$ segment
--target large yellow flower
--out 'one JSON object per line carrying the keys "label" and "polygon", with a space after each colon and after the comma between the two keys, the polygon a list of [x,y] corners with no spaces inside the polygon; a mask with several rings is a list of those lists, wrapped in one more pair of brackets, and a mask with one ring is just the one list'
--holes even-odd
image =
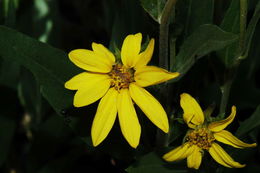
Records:
{"label": "large yellow flower", "polygon": [[92,49],[94,50],[78,49],[74,50],[69,53],[69,57],[72,62],[79,67],[87,71],[77,75],[65,83],[65,88],[72,90],[77,90],[73,103],[75,107],[80,107],[85,106],[97,101],[101,98],[97,110],[92,126],[91,133],[93,145],[96,146],[100,144],[106,137],[110,131],[115,121],[117,113],[122,133],[125,138],[132,147],[136,148],[139,143],[141,133],[141,129],[133,103],[133,101],[137,104],[144,113],[158,128],[167,133],[169,128],[167,115],[159,102],[148,92],[142,87],[158,84],[177,77],[180,73],[171,73],[163,69],[153,66],[146,66],[152,56],[154,48],[154,39],[151,39],[145,51],[140,53],[141,48],[142,34],[139,33],[134,35],[128,35],[124,40],[121,51],[121,61],[117,62],[113,54],[101,44],[92,43]]}
{"label": "large yellow flower", "polygon": [[185,143],[164,155],[163,158],[167,161],[171,162],[187,158],[187,164],[189,168],[193,168],[198,169],[201,163],[202,158],[204,150],[208,151],[215,161],[224,166],[230,168],[241,168],[245,166],[244,164],[241,164],[235,161],[225,152],[221,146],[215,142],[218,141],[232,146],[236,148],[255,147],[257,143],[249,144],[245,143],[240,140],[234,136],[228,131],[224,129],[234,120],[236,113],[236,107],[233,105],[231,114],[225,119],[220,121],[212,122],[208,124],[204,121],[204,116],[203,112],[201,108],[194,98],[185,93],[181,95],[180,103],[184,112],[183,117],[184,120],[191,129],[187,134],[185,138]]}

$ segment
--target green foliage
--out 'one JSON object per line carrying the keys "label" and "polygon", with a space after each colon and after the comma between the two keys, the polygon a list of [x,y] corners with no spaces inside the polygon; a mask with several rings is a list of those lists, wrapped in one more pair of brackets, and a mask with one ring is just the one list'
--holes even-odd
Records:
{"label": "green foliage", "polygon": [[189,37],[187,38],[181,47],[179,53],[176,57],[176,61],[171,68],[172,71],[177,71],[182,74],[180,75],[183,76],[192,67],[195,62],[195,61],[209,53],[213,51],[215,51],[221,49],[237,40],[237,36],[231,33],[229,33],[225,32],[216,26],[214,25],[202,25]]}
{"label": "green foliage", "polygon": [[[71,107],[72,99],[71,94],[66,91],[64,87],[64,82],[78,72],[77,68],[70,63],[66,54],[62,51],[54,48],[46,44],[40,42],[20,33],[2,26],[0,28],[0,37],[2,38],[0,41],[0,56],[6,59],[13,59],[28,68],[34,74],[40,85],[41,91],[43,95],[50,103],[57,112],[65,108]],[[45,60],[48,58],[48,61]],[[61,68],[62,70],[58,70]]]}
{"label": "green foliage", "polygon": [[175,166],[168,164],[161,159],[157,154],[153,153],[150,153],[146,155],[139,159],[139,161],[128,168],[127,167],[127,172],[132,173],[159,173],[157,172],[164,173],[171,173],[173,169],[175,173],[184,173],[189,172],[184,168],[180,168],[182,167]]}
{"label": "green foliage", "polygon": [[255,111],[250,117],[240,124],[240,126],[237,131],[236,134],[239,136],[244,136],[246,135],[251,131],[256,128],[260,126],[260,121],[255,121],[260,119],[259,115],[260,117],[260,104],[256,109]]}
{"label": "green foliage", "polygon": [[143,7],[153,19],[159,23],[160,23],[160,20],[164,6],[165,6],[166,0],[140,0]]}
{"label": "green foliage", "polygon": [[[0,109],[0,173],[16,172],[29,173],[111,172],[148,173],[171,173],[200,172],[204,173],[213,172],[222,173],[229,172],[259,172],[259,150],[254,148],[241,150],[221,145],[236,161],[247,164],[244,169],[227,169],[216,163],[206,151],[201,166],[198,172],[187,168],[186,160],[170,163],[163,160],[161,155],[182,144],[188,129],[182,117],[183,111],[180,106],[180,94],[186,92],[195,97],[200,103],[208,119],[220,120],[228,115],[233,104],[237,107],[237,114],[234,122],[228,126],[228,130],[244,141],[259,143],[260,115],[260,86],[259,82],[260,52],[260,2],[256,0],[248,0],[248,7],[247,24],[243,49],[239,51],[240,0],[221,1],[207,0],[178,0],[176,5],[170,13],[168,36],[169,43],[159,43],[161,35],[159,30],[163,11],[168,0],[105,0],[101,1],[89,0],[72,1],[68,0],[33,0],[29,1],[15,0],[1,0],[0,5],[0,88],[1,92]],[[152,124],[140,109],[136,107],[138,118],[142,128],[141,140],[137,149],[132,149],[124,139],[117,119],[105,141],[97,147],[93,148],[90,134],[92,122],[97,108],[98,102],[82,108],[75,108],[72,103],[75,92],[64,88],[64,83],[72,77],[82,71],[69,60],[67,53],[72,50],[79,48],[90,49],[92,42],[101,43],[107,47],[119,58],[121,46],[125,35],[141,32],[143,36],[143,51],[151,37],[155,39],[155,45],[153,57],[149,65],[158,66],[161,44],[168,44],[168,51],[169,71],[177,71],[181,73],[180,77],[171,81],[167,84],[146,87],[161,103],[169,116],[170,128],[169,134],[164,134]],[[224,113],[219,110],[225,93],[222,86],[231,80],[230,93]]]}

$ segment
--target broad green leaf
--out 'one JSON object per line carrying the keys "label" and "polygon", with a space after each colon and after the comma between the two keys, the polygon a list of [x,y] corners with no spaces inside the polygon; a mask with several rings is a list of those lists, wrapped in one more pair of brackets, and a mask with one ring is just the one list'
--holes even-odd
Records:
{"label": "broad green leaf", "polygon": [[140,0],[141,2],[141,4],[145,10],[153,19],[159,23],[163,9],[165,5],[166,1],[167,0]]}
{"label": "broad green leaf", "polygon": [[[220,26],[225,31],[237,34],[239,33],[239,15],[240,5],[238,0],[233,0],[230,4],[230,5],[228,9]],[[234,62],[235,58],[237,58],[238,52],[237,50],[238,46],[238,39],[236,42],[228,46],[224,49],[217,52],[218,56],[221,60],[227,67],[231,66]]]}
{"label": "broad green leaf", "polygon": [[149,153],[141,158],[135,163],[126,169],[127,172],[130,173],[174,173],[172,172],[179,173],[187,173],[188,171],[184,168],[179,167],[173,164],[170,164],[166,162],[161,158],[157,155],[154,153]]}
{"label": "broad green leaf", "polygon": [[175,64],[171,67],[171,71],[176,71],[180,73],[181,73],[181,77],[189,70],[198,59],[211,52],[214,51],[221,49],[237,40],[237,35],[223,31],[218,27],[214,25],[204,24],[206,25],[202,25],[187,38],[181,47],[180,50],[179,54],[176,56],[176,60]]}
{"label": "broad green leaf", "polygon": [[17,62],[8,60],[6,59],[0,59],[0,84],[6,86],[7,86],[15,90],[17,89],[18,79],[19,81],[20,70],[20,66]]}
{"label": "broad green leaf", "polygon": [[66,53],[58,49],[52,47],[46,44],[42,43],[27,36],[16,31],[0,25],[0,57],[5,59],[9,59],[19,63],[24,66],[32,72],[36,78],[40,85],[41,91],[43,95],[49,102],[58,113],[62,109],[70,107],[72,104],[72,92],[70,92],[64,88],[64,83],[68,80],[74,75],[78,73],[79,71],[69,60]]}
{"label": "broad green leaf", "polygon": [[200,25],[207,24],[212,24],[213,22],[214,2],[214,0],[179,0],[177,4],[176,5],[176,22],[182,24],[184,27],[184,37],[188,36],[196,30]]}
{"label": "broad green leaf", "polygon": [[241,137],[248,134],[251,131],[257,127],[260,126],[260,104],[256,109],[254,113],[247,119],[243,122],[241,123],[236,133],[238,135],[236,136],[241,136]]}

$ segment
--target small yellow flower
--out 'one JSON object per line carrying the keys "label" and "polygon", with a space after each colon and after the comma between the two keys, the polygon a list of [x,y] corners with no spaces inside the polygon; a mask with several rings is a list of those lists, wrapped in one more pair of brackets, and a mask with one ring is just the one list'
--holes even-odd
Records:
{"label": "small yellow flower", "polygon": [[240,140],[234,136],[228,131],[224,130],[234,119],[236,114],[236,107],[233,105],[231,114],[226,119],[219,121],[213,122],[208,124],[204,122],[204,115],[202,109],[193,97],[186,93],[181,95],[180,103],[184,112],[183,117],[184,120],[191,129],[187,134],[185,138],[185,143],[169,152],[162,157],[167,161],[171,162],[187,158],[187,167],[192,168],[198,169],[201,163],[202,158],[204,149],[208,151],[215,161],[224,166],[230,168],[241,168],[245,166],[235,161],[224,151],[222,147],[214,141],[218,141],[232,146],[236,148],[255,147],[257,143],[249,144],[245,143]]}
{"label": "small yellow flower", "polygon": [[78,49],[74,50],[69,53],[69,57],[72,62],[79,67],[87,71],[77,75],[65,83],[65,88],[72,90],[77,90],[73,103],[75,107],[82,107],[93,103],[101,98],[97,110],[92,126],[91,133],[92,141],[94,146],[98,145],[106,138],[114,123],[118,112],[118,117],[122,133],[125,138],[132,147],[136,148],[139,143],[141,133],[141,129],[133,103],[133,101],[137,104],[147,117],[160,129],[167,133],[169,128],[167,115],[159,102],[148,92],[142,87],[158,84],[177,77],[180,73],[171,73],[163,69],[153,66],[146,66],[152,56],[154,48],[154,39],[151,39],[145,51],[140,53],[141,48],[142,34],[139,33],[134,35],[128,35],[124,40],[121,51],[121,62],[116,62],[114,55],[106,48],[101,44],[92,43],[92,49],[94,50]]}

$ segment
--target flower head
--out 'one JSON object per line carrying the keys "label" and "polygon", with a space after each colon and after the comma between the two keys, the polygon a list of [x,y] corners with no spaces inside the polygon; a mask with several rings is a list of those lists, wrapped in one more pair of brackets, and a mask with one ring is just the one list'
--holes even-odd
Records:
{"label": "flower head", "polygon": [[185,142],[180,146],[165,154],[163,157],[166,161],[171,161],[169,162],[180,160],[187,158],[187,164],[189,168],[193,168],[198,169],[201,163],[204,150],[208,151],[215,161],[224,166],[230,168],[241,168],[245,166],[244,164],[241,164],[233,160],[223,149],[220,145],[215,142],[218,141],[232,146],[236,148],[255,147],[257,143],[249,144],[245,143],[240,140],[234,136],[228,131],[224,129],[234,120],[236,113],[236,107],[234,106],[232,107],[232,111],[230,115],[226,119],[219,121],[208,123],[203,121],[205,118],[202,109],[193,97],[186,93],[181,95],[180,103],[184,112],[183,115],[183,119],[191,129],[185,137]]}
{"label": "flower head", "polygon": [[75,107],[82,107],[93,103],[101,98],[97,110],[92,126],[91,133],[93,145],[97,146],[106,138],[112,127],[118,113],[118,117],[122,133],[129,144],[134,148],[138,147],[141,133],[141,128],[136,113],[133,102],[137,104],[147,117],[159,128],[166,133],[169,128],[167,115],[159,102],[148,92],[142,87],[158,84],[177,77],[180,73],[171,73],[163,69],[153,66],[146,66],[152,57],[154,46],[154,39],[151,39],[146,49],[140,53],[141,47],[142,35],[139,33],[134,35],[128,35],[124,40],[121,51],[121,61],[117,62],[114,55],[106,48],[101,44],[92,43],[92,50],[80,49],[73,50],[69,54],[70,60],[76,65],[86,71],[75,76],[64,84],[66,88],[72,90],[77,90],[73,103]]}

